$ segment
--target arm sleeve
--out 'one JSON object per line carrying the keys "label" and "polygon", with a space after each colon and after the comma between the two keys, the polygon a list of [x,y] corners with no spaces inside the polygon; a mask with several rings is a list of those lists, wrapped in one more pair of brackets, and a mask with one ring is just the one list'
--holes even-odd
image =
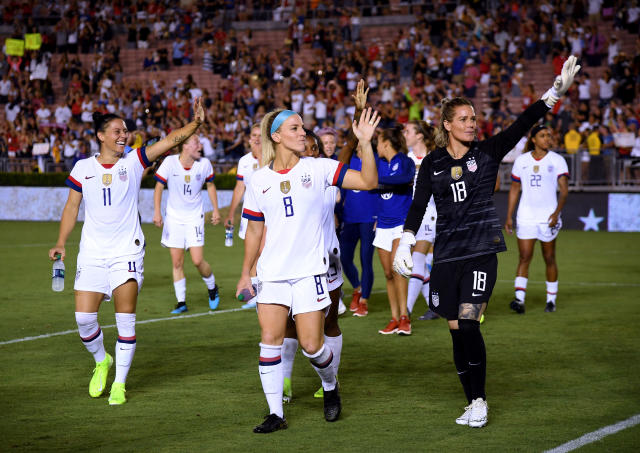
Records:
{"label": "arm sleeve", "polygon": [[253,188],[253,186],[249,186],[245,192],[245,198],[243,208],[242,217],[249,220],[258,221],[264,221],[264,215],[258,206],[255,194]]}
{"label": "arm sleeve", "polygon": [[82,178],[79,162],[77,162],[74,166],[70,174],[64,183],[72,189],[82,194]]}
{"label": "arm sleeve", "polygon": [[570,175],[567,163],[563,156],[558,155],[558,160],[557,177],[559,178],[562,176],[566,176],[568,179]]}
{"label": "arm sleeve", "polygon": [[410,231],[415,234],[419,229],[430,198],[432,197],[431,176],[431,160],[429,154],[423,161],[419,169],[413,201],[409,209],[404,226],[405,231]]}
{"label": "arm sleeve", "polygon": [[215,178],[215,174],[213,168],[209,159],[205,158],[204,159],[206,160],[205,165],[205,173],[204,178],[205,176],[205,182],[209,183],[213,182]]}
{"label": "arm sleeve", "polygon": [[521,164],[520,166],[521,159],[517,158],[514,163],[512,168],[511,177],[512,181],[519,182],[521,182]]}
{"label": "arm sleeve", "polygon": [[530,129],[536,122],[544,116],[549,109],[542,100],[538,100],[526,109],[507,129],[484,141],[479,144],[479,148],[484,152],[488,153],[495,159],[499,161],[507,154]]}
{"label": "arm sleeve", "polygon": [[348,169],[348,166],[338,161],[331,159],[324,158],[316,159],[321,161],[322,168],[324,173],[324,178],[327,186],[334,186],[341,187],[343,182],[344,177]]}
{"label": "arm sleeve", "polygon": [[165,159],[160,166],[156,172],[154,176],[154,179],[159,182],[167,186],[168,182],[167,180],[168,178],[168,168],[167,168],[169,160]]}
{"label": "arm sleeve", "polygon": [[146,146],[143,146],[133,151],[135,151],[141,164],[143,168],[144,169],[148,168],[151,164],[151,163],[148,159],[146,153]]}
{"label": "arm sleeve", "polygon": [[415,164],[409,157],[398,160],[399,166],[397,170],[387,174],[387,171],[382,168],[384,166],[378,166],[378,180],[379,184],[390,185],[397,185],[411,183],[413,180],[415,173]]}

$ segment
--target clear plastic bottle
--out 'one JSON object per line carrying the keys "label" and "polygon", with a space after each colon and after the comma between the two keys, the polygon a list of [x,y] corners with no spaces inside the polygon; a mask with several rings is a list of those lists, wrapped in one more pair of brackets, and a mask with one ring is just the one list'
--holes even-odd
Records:
{"label": "clear plastic bottle", "polygon": [[52,275],[52,291],[60,292],[64,290],[65,267],[64,263],[61,259],[61,255],[57,253],[56,258],[53,264]]}
{"label": "clear plastic bottle", "polygon": [[233,237],[234,229],[233,225],[226,225],[225,232],[225,246],[228,247],[232,247],[233,245]]}

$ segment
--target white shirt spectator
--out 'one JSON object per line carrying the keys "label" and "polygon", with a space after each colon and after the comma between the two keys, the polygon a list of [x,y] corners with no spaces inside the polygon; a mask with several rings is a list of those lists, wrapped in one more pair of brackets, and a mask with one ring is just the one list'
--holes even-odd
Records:
{"label": "white shirt spectator", "polygon": [[0,80],[0,95],[3,96],[8,96],[10,92],[12,87],[12,83],[10,79],[7,78],[6,80]]}
{"label": "white shirt spectator", "polygon": [[191,102],[194,102],[197,97],[201,97],[203,94],[202,90],[200,88],[196,87],[189,89],[189,91],[191,98]]}
{"label": "white shirt spectator", "polygon": [[66,125],[71,117],[72,115],[70,108],[66,105],[59,105],[56,109],[54,113],[55,119],[57,124],[62,124]]}
{"label": "white shirt spectator", "polygon": [[302,92],[298,91],[291,94],[291,96],[292,110],[296,112],[301,112],[302,110],[302,105],[304,100],[304,96]]}
{"label": "white shirt spectator", "polygon": [[39,123],[43,123],[48,122],[48,121],[51,116],[51,111],[44,105],[42,106],[36,110],[35,114],[37,118],[37,122]]}
{"label": "white shirt spectator", "polygon": [[63,150],[63,154],[65,158],[72,158],[76,155],[78,147],[78,141],[74,139],[75,140],[71,140],[65,141],[65,142]]}
{"label": "white shirt spectator", "polygon": [[351,92],[355,91],[357,83],[360,77],[358,73],[354,71],[355,72],[349,72],[346,74],[347,84],[347,89],[350,93]]}
{"label": "white shirt spectator", "polygon": [[616,82],[612,77],[608,82],[603,79],[598,79],[599,91],[599,95],[600,99],[608,100],[612,98],[614,93],[613,92]]}
{"label": "white shirt spectator", "polygon": [[619,44],[615,36],[612,36],[608,48],[608,55],[607,62],[609,65],[613,65],[615,57],[619,54],[620,48]]}
{"label": "white shirt spectator", "polygon": [[216,153],[208,136],[201,134],[199,138],[200,141],[203,146],[203,155],[209,160],[216,157]]}
{"label": "white shirt spectator", "polygon": [[599,15],[600,13],[603,0],[589,0],[588,5],[588,13],[590,16],[593,15]]}
{"label": "white shirt spectator", "polygon": [[5,115],[6,119],[8,122],[13,123],[21,110],[21,109],[18,103],[15,103],[12,108],[10,102],[5,105]]}
{"label": "white shirt spectator", "polygon": [[584,82],[583,82],[578,85],[579,99],[581,101],[589,101],[591,97],[591,92],[590,94],[591,86],[591,82],[589,79],[585,79]]}
{"label": "white shirt spectator", "polygon": [[327,106],[325,101],[321,99],[322,100],[317,100],[315,104],[315,118],[318,120],[325,120],[327,117]]}

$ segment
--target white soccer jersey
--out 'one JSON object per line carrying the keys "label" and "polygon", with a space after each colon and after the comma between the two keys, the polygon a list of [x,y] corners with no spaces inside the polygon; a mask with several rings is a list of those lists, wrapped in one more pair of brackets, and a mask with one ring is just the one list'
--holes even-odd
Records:
{"label": "white soccer jersey", "polygon": [[81,234],[80,254],[96,258],[109,258],[140,253],[144,250],[145,239],[140,225],[138,209],[138,199],[143,170],[150,165],[144,147],[124,155],[115,164],[104,166],[99,163],[96,156],[78,161],[66,181],[68,186],[82,194],[85,207],[85,219]]}
{"label": "white soccer jersey", "polygon": [[214,180],[214,173],[210,160],[202,158],[194,162],[192,167],[184,168],[179,160],[179,155],[170,155],[163,161],[155,175],[155,179],[168,187],[169,194],[167,204],[166,213],[174,222],[183,223],[191,223],[204,218],[204,212],[201,192],[203,184]]}
{"label": "white soccer jersey", "polygon": [[517,212],[517,224],[526,224],[547,223],[549,217],[557,207],[557,190],[559,177],[569,175],[568,169],[565,159],[557,153],[550,151],[541,160],[536,160],[530,151],[521,155],[515,160],[512,170],[512,180],[521,183],[522,193]]}
{"label": "white soccer jersey", "polygon": [[292,169],[280,172],[264,167],[254,173],[247,191],[243,211],[243,217],[255,221],[264,221],[267,228],[265,246],[258,260],[257,269],[258,278],[262,281],[273,281],[288,280],[327,273],[328,259],[323,232],[324,204],[325,190],[329,185],[340,186],[348,168],[337,161],[324,158],[302,158]]}
{"label": "white soccer jersey", "polygon": [[339,256],[339,244],[336,232],[336,228],[334,211],[336,202],[336,198],[339,191],[338,187],[332,186],[326,188],[324,196],[323,205],[324,218],[323,219],[323,234],[326,250],[327,248],[328,253]]}

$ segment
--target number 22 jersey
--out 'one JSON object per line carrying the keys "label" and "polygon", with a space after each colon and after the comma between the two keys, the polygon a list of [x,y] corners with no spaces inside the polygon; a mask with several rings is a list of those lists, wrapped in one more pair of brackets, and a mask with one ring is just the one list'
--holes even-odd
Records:
{"label": "number 22 jersey", "polygon": [[147,158],[145,148],[143,147],[123,155],[114,165],[103,165],[99,163],[96,156],[80,160],[74,166],[66,182],[70,188],[81,193],[85,208],[85,219],[82,231],[79,254],[98,259],[137,254],[143,251],[145,242],[139,219],[138,206],[139,190],[143,172],[150,164]]}
{"label": "number 22 jersey", "polygon": [[327,250],[323,236],[323,225],[325,189],[329,186],[341,186],[348,167],[334,160],[323,158],[301,158],[293,168],[277,172],[265,166],[255,172],[247,189],[243,210],[243,217],[255,221],[264,221],[266,228],[265,246],[258,260],[257,269],[258,276],[261,281],[283,281],[327,273],[328,264]]}

